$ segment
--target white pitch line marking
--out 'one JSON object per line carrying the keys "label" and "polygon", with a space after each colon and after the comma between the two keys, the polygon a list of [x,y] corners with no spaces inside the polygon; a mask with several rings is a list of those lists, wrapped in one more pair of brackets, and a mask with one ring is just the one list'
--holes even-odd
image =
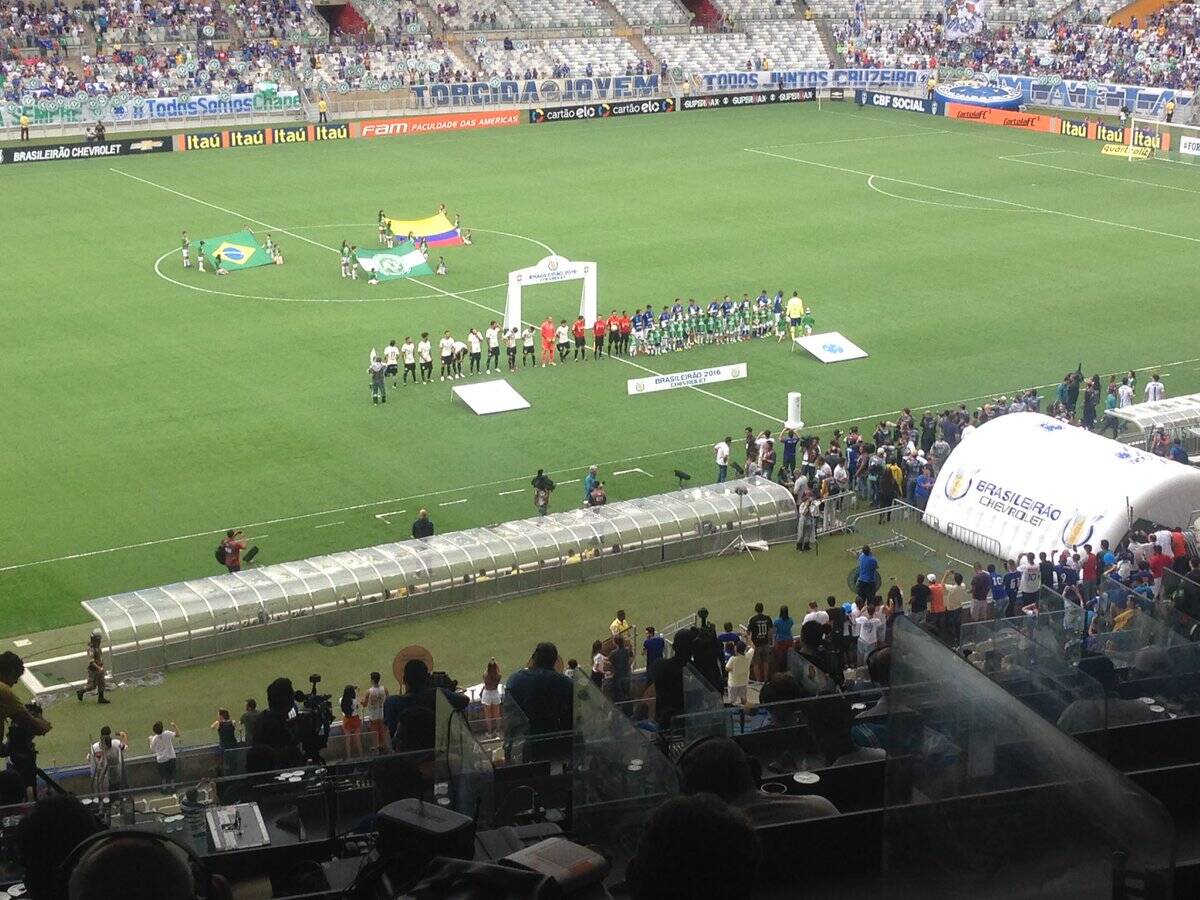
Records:
{"label": "white pitch line marking", "polygon": [[[405,501],[418,500],[493,487],[527,479],[526,474],[436,491],[366,502],[342,507],[280,517],[247,524],[244,528],[254,528],[361,510]],[[227,527],[223,527],[122,545],[0,566],[0,573],[149,547],[223,534]],[[589,464],[608,466],[708,449],[714,446],[708,442],[611,460],[552,467],[549,471],[568,471],[582,468]],[[1011,386],[983,394],[944,401],[909,404],[909,409],[945,409],[964,403],[993,398],[1012,391]],[[901,408],[816,424],[809,427],[815,430],[879,419],[900,414]],[[1133,368],[1137,372],[1146,372],[1200,362],[1197,357]],[[1039,390],[1057,386],[1057,382],[1031,386]],[[1100,373],[1101,375],[1126,374],[1126,369],[1118,373]],[[262,539],[270,535],[264,534],[247,540]]]}
{"label": "white pitch line marking", "polygon": [[999,203],[1021,209],[1061,216],[1067,218],[1195,243],[1200,243],[1200,237],[1181,235],[1109,220],[1100,219],[1059,210],[1035,206],[1014,201],[945,188],[914,181],[864,171],[765,151],[743,148],[745,152],[749,152],[867,178],[874,178],[966,198]]}
{"label": "white pitch line marking", "polygon": [[1200,194],[1199,190],[1101,173],[1081,169],[1038,162],[1020,158],[1031,154],[1020,154],[1016,155],[1003,155],[996,158],[1002,160],[1021,164],[1059,170],[1088,176],[1152,187],[1172,191],[1194,194]]}
{"label": "white pitch line marking", "polygon": [[562,485],[578,483],[582,480],[577,478],[575,479],[565,480],[557,482],[558,485]]}
{"label": "white pitch line marking", "polygon": [[390,520],[386,517],[404,514],[403,513],[407,511],[403,509],[397,510],[375,514],[375,518],[382,521],[386,524],[390,526],[391,524]]}
{"label": "white pitch line marking", "polygon": [[438,503],[442,507],[452,505],[463,504],[468,502],[468,498],[463,498],[455,500]]}
{"label": "white pitch line marking", "polygon": [[[110,167],[110,171],[159,189],[193,201],[249,222],[261,225],[270,230],[289,235],[312,245],[326,249],[336,253],[340,252],[338,248],[309,239],[295,233],[209,202],[118,169]],[[695,386],[689,386],[690,390],[737,407],[775,423],[781,423],[783,420],[730,399]],[[502,311],[415,278],[406,279],[443,295],[457,299],[498,315],[502,315]],[[659,375],[664,374],[621,357],[615,357],[618,361],[650,374]],[[550,253],[554,252],[546,245],[542,244]]]}
{"label": "white pitch line marking", "polygon": [[1015,154],[1010,154],[1006,156],[1000,156],[999,159],[1019,159],[1024,157],[1044,155],[1059,154],[1065,153],[1069,151],[1059,149],[1054,150],[1044,150]]}
{"label": "white pitch line marking", "polygon": [[796,142],[783,144],[767,145],[756,149],[771,149],[798,146],[814,146],[849,143],[859,142],[900,139],[954,133],[952,129],[940,129],[909,133],[871,136],[820,141],[810,142]]}
{"label": "white pitch line marking", "polygon": [[32,641],[28,639],[17,639],[12,642],[14,646],[19,648],[29,646],[32,644]]}
{"label": "white pitch line marking", "polygon": [[[688,389],[706,396],[737,407],[774,423],[782,423],[783,420],[730,399],[695,386],[688,386]],[[503,315],[503,311],[485,305],[469,299],[451,291],[445,291],[432,284],[427,283],[415,278],[409,278],[408,280],[427,288],[444,294],[449,297],[458,299],[498,315]],[[664,374],[628,359],[619,356],[609,358],[633,367],[647,373],[660,376]],[[533,325],[534,323],[527,322],[524,324]]]}
{"label": "white pitch line marking", "polygon": [[892,198],[920,204],[936,206],[946,208],[973,211],[1004,212],[1024,213],[1029,210],[1004,207],[986,207],[952,203],[909,197],[884,190],[874,183],[876,176],[870,176],[867,180],[867,184],[870,189],[882,195]]}
{"label": "white pitch line marking", "polygon": [[498,496],[505,496],[524,492],[524,488],[519,488],[512,490],[502,491],[498,493]]}
{"label": "white pitch line marking", "polygon": [[314,526],[314,530],[332,527],[345,524],[344,520],[342,521],[333,522]]}
{"label": "white pitch line marking", "polygon": [[612,472],[613,477],[634,473],[639,473],[648,477],[653,477],[651,474],[640,468],[633,468],[618,470]]}
{"label": "white pitch line marking", "polygon": [[312,245],[339,253],[337,248],[322,244],[291,231],[270,224],[263,221],[212,203],[110,166],[110,171],[128,178],[192,201],[251,223],[257,224],[269,230],[285,234]]}

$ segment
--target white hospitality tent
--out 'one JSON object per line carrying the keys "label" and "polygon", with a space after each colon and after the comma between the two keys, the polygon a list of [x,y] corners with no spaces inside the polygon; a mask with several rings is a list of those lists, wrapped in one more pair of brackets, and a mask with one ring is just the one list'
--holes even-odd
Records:
{"label": "white hospitality tent", "polygon": [[1200,510],[1200,471],[1033,412],[1005,415],[976,429],[952,451],[938,476],[925,512],[925,524],[983,550],[1010,559],[1023,552],[1058,551],[1108,540],[1114,548],[1138,519],[1168,526],[1191,527],[1195,511]]}

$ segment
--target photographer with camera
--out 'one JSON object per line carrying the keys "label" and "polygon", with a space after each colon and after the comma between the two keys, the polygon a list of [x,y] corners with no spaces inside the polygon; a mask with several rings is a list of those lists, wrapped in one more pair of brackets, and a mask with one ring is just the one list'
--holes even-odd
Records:
{"label": "photographer with camera", "polygon": [[0,654],[0,733],[5,734],[6,740],[2,747],[3,755],[9,758],[10,766],[20,774],[24,785],[29,789],[35,785],[37,752],[33,744],[34,738],[45,734],[51,730],[51,724],[42,717],[42,708],[35,703],[23,704],[12,690],[25,670],[23,660],[15,653],[8,651]]}
{"label": "photographer with camera", "polygon": [[409,659],[405,665],[403,675],[404,693],[390,696],[384,702],[383,713],[386,730],[393,748],[402,752],[433,749],[435,737],[435,712],[437,695],[440,691],[455,710],[465,709],[469,703],[469,696],[458,691],[458,683],[443,672],[431,673],[423,659]]}
{"label": "photographer with camera", "polygon": [[534,504],[539,516],[547,516],[550,496],[556,486],[554,481],[540,468],[530,483],[534,489]]}

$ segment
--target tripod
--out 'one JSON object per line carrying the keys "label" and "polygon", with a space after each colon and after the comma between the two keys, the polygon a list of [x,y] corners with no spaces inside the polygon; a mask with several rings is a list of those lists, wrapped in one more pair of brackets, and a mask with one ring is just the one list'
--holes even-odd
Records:
{"label": "tripod", "polygon": [[737,487],[734,492],[738,497],[737,513],[738,517],[738,534],[716,555],[721,556],[731,552],[745,552],[753,560],[754,554],[752,549],[744,538],[743,527],[743,505],[744,499],[748,492],[745,487]]}

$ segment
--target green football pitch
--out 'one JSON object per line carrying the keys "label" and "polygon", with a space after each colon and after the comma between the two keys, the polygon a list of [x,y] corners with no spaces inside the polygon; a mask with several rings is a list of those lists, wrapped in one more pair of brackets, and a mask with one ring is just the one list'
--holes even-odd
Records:
{"label": "green football pitch", "polygon": [[[15,636],[82,621],[82,599],[219,572],[212,553],[220,529],[241,525],[268,563],[399,539],[423,504],[441,532],[533,514],[528,479],[541,466],[559,479],[558,509],[583,499],[577,479],[598,462],[614,500],[672,489],[676,467],[712,479],[711,444],[724,435],[778,424],[788,390],[802,390],[808,430],[827,434],[832,425],[1050,384],[1081,361],[1086,371],[1161,370],[1172,394],[1196,389],[1199,350],[1175,328],[1190,320],[1200,229],[1200,182],[1191,168],[1102,157],[1093,143],[892,112],[804,106],[689,113],[436,136],[7,167],[0,230],[6,237],[0,367],[5,466],[0,554],[0,634]],[[838,330],[870,352],[870,358],[827,366],[773,339],[621,361],[612,359],[517,371],[509,380],[533,405],[529,410],[481,418],[450,399],[450,383],[390,390],[387,406],[371,406],[365,369],[369,351],[408,335],[483,327],[503,309],[506,274],[540,259],[548,250],[598,263],[601,312],[717,295],[798,290],[812,307],[820,330]],[[442,202],[474,232],[475,245],[445,249],[449,275],[372,286],[339,278],[336,249],[342,240],[374,248],[376,211],[407,219],[430,215]],[[281,243],[287,263],[219,277],[181,268],[179,231],[195,240],[248,227]],[[628,397],[627,378],[736,362],[748,364],[746,380]],[[525,318],[574,315],[578,285],[527,291]]]}

